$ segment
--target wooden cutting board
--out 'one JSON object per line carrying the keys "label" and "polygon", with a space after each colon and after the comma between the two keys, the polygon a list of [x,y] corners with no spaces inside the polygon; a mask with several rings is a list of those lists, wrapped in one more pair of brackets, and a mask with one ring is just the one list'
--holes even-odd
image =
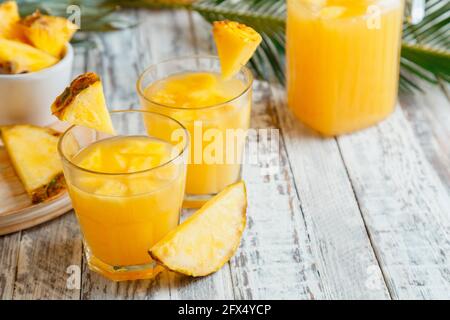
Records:
{"label": "wooden cutting board", "polygon": [[[0,235],[6,234],[25,229],[39,224],[55,218],[69,211],[72,207],[70,199],[67,191],[63,192],[56,196],[42,203],[36,204],[32,204],[30,199],[23,186],[20,180],[16,174],[6,151],[0,141]],[[59,123],[50,126],[57,130],[63,130],[64,126]]]}

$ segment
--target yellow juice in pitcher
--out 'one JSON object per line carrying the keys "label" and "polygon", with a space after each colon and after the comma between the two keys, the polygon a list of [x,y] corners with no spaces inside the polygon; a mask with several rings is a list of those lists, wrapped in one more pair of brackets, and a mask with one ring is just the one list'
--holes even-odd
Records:
{"label": "yellow juice in pitcher", "polygon": [[399,58],[403,9],[403,0],[288,0],[287,39],[287,87],[289,107],[299,119],[312,128],[326,135],[334,135],[367,127],[383,119],[393,111],[396,102],[399,70]]}
{"label": "yellow juice in pitcher", "polygon": [[73,204],[89,253],[93,257],[89,264],[105,264],[111,266],[130,266],[150,264],[152,260],[148,254],[148,249],[170,231],[177,226],[184,192],[185,165],[170,162],[174,153],[174,148],[171,144],[154,138],[143,136],[119,136],[98,141],[81,150],[71,161],[76,165],[84,169],[76,172],[68,172],[69,190]]}
{"label": "yellow juice in pitcher", "polygon": [[[187,166],[186,191],[187,195],[208,195],[217,193],[229,185],[239,180],[244,141],[233,140],[231,145],[226,139],[228,130],[229,135],[235,129],[243,131],[249,128],[251,101],[251,94],[243,81],[234,78],[224,81],[219,73],[209,72],[187,72],[167,76],[150,84],[142,91],[145,97],[142,101],[144,109],[165,114],[181,122],[188,130],[191,138],[190,159]],[[210,160],[208,150],[212,143],[221,143],[220,150]],[[226,157],[233,153],[233,157]]]}

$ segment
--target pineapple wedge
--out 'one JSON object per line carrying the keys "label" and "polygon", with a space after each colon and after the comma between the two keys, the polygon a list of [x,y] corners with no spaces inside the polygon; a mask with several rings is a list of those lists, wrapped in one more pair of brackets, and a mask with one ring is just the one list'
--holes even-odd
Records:
{"label": "pineapple wedge", "polygon": [[58,194],[65,189],[65,183],[63,175],[61,162],[57,153],[57,145],[60,133],[49,128],[45,128],[29,125],[14,125],[0,127],[0,134],[13,165],[26,190],[32,199],[32,203],[38,203]]}
{"label": "pineapple wedge", "polygon": [[246,224],[246,212],[247,202],[245,185],[242,181],[228,187],[210,200],[200,209],[175,229],[169,233],[161,240],[153,246],[149,252],[152,258],[171,270],[191,276],[204,276],[217,271],[230,259],[238,247]]}
{"label": "pineapple wedge", "polygon": [[0,38],[0,73],[13,74],[32,72],[38,71],[51,66],[58,62],[58,59],[40,50],[21,42]]}
{"label": "pineapple wedge", "polygon": [[18,30],[17,25],[20,19],[17,3],[14,1],[7,1],[0,4],[0,37],[3,38],[13,39],[18,38]]}
{"label": "pineapple wedge", "polygon": [[73,80],[69,87],[67,87],[61,95],[57,97],[51,107],[52,113],[59,119],[77,125],[88,127],[96,130],[114,135],[115,134],[107,108],[101,81],[97,74],[89,72],[79,76]]}
{"label": "pineapple wedge", "polygon": [[20,24],[23,34],[30,43],[35,47],[46,52],[51,55],[57,58],[61,58],[64,54],[66,45],[70,40],[78,28],[79,27],[63,17],[59,17],[44,15],[37,11],[26,17],[20,21]]}
{"label": "pineapple wedge", "polygon": [[221,66],[222,75],[225,79],[230,78],[238,72],[242,66],[246,64],[252,56],[260,43],[262,39],[259,33],[258,33],[253,29],[243,24],[237,22],[225,20],[226,21],[215,21],[213,24],[213,35],[217,48]]}

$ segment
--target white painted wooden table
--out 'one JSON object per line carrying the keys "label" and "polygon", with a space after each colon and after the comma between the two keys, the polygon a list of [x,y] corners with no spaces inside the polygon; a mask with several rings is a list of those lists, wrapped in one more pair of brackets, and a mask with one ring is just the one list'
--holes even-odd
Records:
{"label": "white painted wooden table", "polygon": [[[13,299],[260,299],[264,298],[285,299],[450,299],[450,104],[444,88],[425,86],[425,93],[400,96],[401,105],[391,117],[379,125],[357,133],[336,138],[324,139],[295,121],[287,108],[283,91],[263,83],[256,83],[252,116],[252,128],[280,128],[280,167],[278,171],[263,170],[270,167],[270,156],[262,145],[259,165],[244,165],[243,175],[247,183],[249,200],[248,224],[239,250],[229,263],[212,276],[195,279],[164,272],[153,281],[112,283],[87,270],[82,254],[81,235],[73,213],[37,227],[0,238],[0,299]],[[195,14],[184,11],[149,11],[141,10],[122,13],[142,21],[138,28],[107,34],[92,34],[89,39],[96,43],[96,49],[77,49],[74,75],[90,70],[101,74],[110,107],[115,109],[139,108],[134,85],[139,73],[150,64],[175,56],[212,52],[213,48],[208,24]],[[67,270],[81,269],[81,276],[72,283]]]}

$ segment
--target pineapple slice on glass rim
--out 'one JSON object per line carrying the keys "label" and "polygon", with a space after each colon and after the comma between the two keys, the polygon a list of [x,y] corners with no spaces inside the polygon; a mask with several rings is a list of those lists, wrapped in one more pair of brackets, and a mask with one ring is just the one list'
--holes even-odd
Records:
{"label": "pineapple slice on glass rim", "polygon": [[229,79],[239,71],[243,65],[247,63],[252,56],[262,40],[261,35],[252,28],[240,23],[233,21],[223,20],[225,21],[215,21],[213,24],[213,36],[217,49],[222,71],[222,75],[225,79]]}
{"label": "pineapple slice on glass rim", "polygon": [[106,104],[101,81],[98,75],[92,72],[88,72],[79,76],[72,81],[69,87],[66,88],[63,93],[56,98],[51,107],[52,114],[56,116],[59,120],[69,122],[70,124],[84,126],[99,131],[115,135],[115,133],[109,113]]}

